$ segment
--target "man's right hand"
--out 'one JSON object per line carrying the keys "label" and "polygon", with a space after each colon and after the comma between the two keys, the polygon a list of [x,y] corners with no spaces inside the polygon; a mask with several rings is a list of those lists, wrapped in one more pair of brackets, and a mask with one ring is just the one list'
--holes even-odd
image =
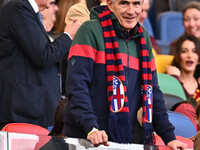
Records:
{"label": "man's right hand", "polygon": [[65,32],[67,32],[71,37],[73,39],[78,29],[82,24],[82,21],[78,20],[73,20],[71,21],[67,24],[66,25],[64,31]]}
{"label": "man's right hand", "polygon": [[101,130],[102,131],[95,130],[97,131],[92,131],[92,132],[88,134],[87,139],[91,141],[92,144],[96,147],[97,147],[102,144],[106,146],[109,146],[108,139],[108,137],[105,131]]}

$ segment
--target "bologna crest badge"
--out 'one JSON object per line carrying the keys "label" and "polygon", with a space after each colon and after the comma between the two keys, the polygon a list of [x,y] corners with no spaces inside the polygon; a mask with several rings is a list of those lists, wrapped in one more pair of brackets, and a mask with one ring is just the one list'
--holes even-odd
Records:
{"label": "bologna crest badge", "polygon": [[[145,114],[144,118],[145,116],[145,121],[148,123],[152,123],[152,108],[153,110],[152,106],[153,92],[152,86],[148,85],[147,88],[147,93],[146,94],[147,98],[145,102],[144,100],[144,104],[142,105],[144,105],[143,110],[145,113],[143,114]],[[142,86],[142,95],[144,95],[144,90]]]}
{"label": "bologna crest badge", "polygon": [[123,107],[124,106],[125,96],[124,87],[122,82],[118,77],[114,76],[113,83],[113,98],[111,103],[112,105],[111,104],[112,109],[111,110],[116,113],[116,112],[120,112],[120,111]]}

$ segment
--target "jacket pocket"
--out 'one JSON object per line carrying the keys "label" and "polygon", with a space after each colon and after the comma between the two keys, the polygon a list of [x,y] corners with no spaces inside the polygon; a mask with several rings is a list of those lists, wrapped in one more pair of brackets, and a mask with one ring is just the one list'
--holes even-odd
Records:
{"label": "jacket pocket", "polygon": [[18,119],[17,120],[31,121],[29,120],[39,120],[43,118],[44,111],[45,95],[45,88],[43,87],[30,85],[28,84],[15,83],[13,87],[11,101],[12,105],[12,109],[13,117]]}

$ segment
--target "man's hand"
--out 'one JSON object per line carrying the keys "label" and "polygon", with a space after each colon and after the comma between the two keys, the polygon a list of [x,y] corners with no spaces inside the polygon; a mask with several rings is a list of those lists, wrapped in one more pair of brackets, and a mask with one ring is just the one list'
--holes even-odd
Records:
{"label": "man's hand", "polygon": [[95,130],[97,131],[92,131],[92,132],[88,134],[87,139],[91,141],[92,144],[96,147],[97,147],[101,144],[106,145],[104,146],[109,146],[108,139],[108,137],[105,131],[102,130],[102,131]]}
{"label": "man's hand", "polygon": [[78,20],[72,20],[74,21],[70,21],[65,27],[64,32],[67,32],[71,37],[73,39],[78,29],[82,24],[82,21]]}
{"label": "man's hand", "polygon": [[166,145],[169,147],[173,150],[187,150],[187,144],[184,143],[177,140],[174,140],[170,142]]}

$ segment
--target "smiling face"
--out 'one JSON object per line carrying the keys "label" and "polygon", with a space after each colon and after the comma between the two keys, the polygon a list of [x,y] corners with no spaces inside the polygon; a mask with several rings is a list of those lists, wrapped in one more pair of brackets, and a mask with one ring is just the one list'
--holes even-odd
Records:
{"label": "smiling face", "polygon": [[198,63],[199,59],[199,57],[197,53],[197,50],[195,46],[194,42],[187,40],[185,40],[182,44],[180,54],[180,66],[182,71],[189,72],[194,72],[195,68]]}
{"label": "smiling face", "polygon": [[142,9],[142,0],[107,0],[107,3],[108,7],[114,14],[117,18],[122,27],[123,27],[128,31],[133,28],[134,28],[137,23],[139,20]]}
{"label": "smiling face", "polygon": [[200,38],[200,12],[199,10],[194,8],[189,8],[191,9],[187,9],[184,14],[184,18],[183,22],[185,29],[185,31],[189,34],[193,35],[198,38]]}

